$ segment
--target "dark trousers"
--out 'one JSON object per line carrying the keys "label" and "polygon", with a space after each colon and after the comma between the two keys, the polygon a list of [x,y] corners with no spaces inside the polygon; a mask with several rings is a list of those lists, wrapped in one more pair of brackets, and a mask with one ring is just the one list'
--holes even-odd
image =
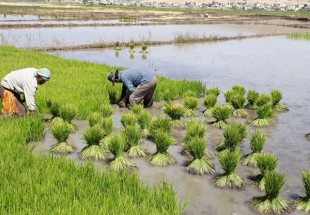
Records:
{"label": "dark trousers", "polygon": [[[16,106],[18,110],[18,112],[16,113],[18,116],[22,116],[26,115],[26,110],[25,106],[24,106],[19,94],[10,90],[8,91],[11,91],[13,93],[16,101]],[[5,89],[0,83],[0,95],[2,102],[4,98],[4,90],[8,90],[9,89]]]}

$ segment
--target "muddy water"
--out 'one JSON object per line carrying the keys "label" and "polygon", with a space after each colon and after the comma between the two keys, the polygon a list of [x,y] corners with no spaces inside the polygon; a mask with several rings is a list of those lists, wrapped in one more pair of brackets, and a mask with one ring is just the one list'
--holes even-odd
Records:
{"label": "muddy water", "polygon": [[0,44],[11,45],[17,47],[27,48],[36,47],[67,46],[91,44],[102,42],[116,42],[114,41],[128,42],[132,40],[139,41],[147,40],[158,41],[169,41],[174,39],[179,34],[202,37],[203,36],[234,36],[245,35],[268,34],[283,34],[297,32],[309,32],[309,29],[302,29],[287,27],[264,25],[255,25],[247,24],[243,25],[229,24],[216,24],[214,25],[173,25],[151,26],[131,26],[109,27],[98,27],[48,28],[6,29],[0,29]]}

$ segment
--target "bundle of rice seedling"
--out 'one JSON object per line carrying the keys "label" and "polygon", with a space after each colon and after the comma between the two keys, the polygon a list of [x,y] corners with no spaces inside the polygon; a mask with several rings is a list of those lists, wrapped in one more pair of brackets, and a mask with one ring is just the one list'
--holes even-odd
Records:
{"label": "bundle of rice seedling", "polygon": [[276,156],[262,153],[261,153],[256,156],[256,161],[258,169],[259,167],[260,173],[260,174],[255,177],[251,178],[256,182],[257,182],[260,189],[263,190],[265,189],[265,185],[264,176],[267,171],[274,171],[278,164],[278,160]]}
{"label": "bundle of rice seedling", "polygon": [[251,122],[254,126],[266,126],[270,124],[271,117],[273,113],[272,108],[270,104],[265,104],[257,109],[256,112],[258,116],[258,117]]}
{"label": "bundle of rice seedling", "polygon": [[108,95],[110,103],[113,104],[117,104],[119,100],[118,89],[115,87],[110,87],[108,88],[107,89]]}
{"label": "bundle of rice seedling", "polygon": [[135,115],[136,113],[137,117],[141,112],[145,111],[144,107],[142,105],[138,104],[133,104],[130,108]]}
{"label": "bundle of rice seedling", "polygon": [[156,149],[157,149],[156,153],[152,155],[149,159],[149,161],[152,165],[159,166],[164,166],[174,164],[176,163],[176,161],[167,151],[169,147],[169,146],[173,144],[175,140],[167,133],[160,130],[155,133],[155,139]]}
{"label": "bundle of rice seedling", "polygon": [[305,171],[303,172],[302,173],[302,181],[305,189],[306,195],[305,197],[298,198],[295,202],[297,209],[302,210],[309,213],[310,211],[310,171]]}
{"label": "bundle of rice seedling", "polygon": [[52,128],[51,128],[53,136],[58,140],[58,143],[53,146],[50,150],[52,152],[56,153],[65,154],[73,152],[75,148],[73,145],[67,142],[69,135],[74,129],[72,125],[67,122],[64,121],[60,118],[54,118],[52,122]]}
{"label": "bundle of rice seedling", "polygon": [[263,148],[266,142],[266,136],[263,132],[259,131],[255,131],[252,136],[250,143],[250,147],[252,152],[249,154],[248,154],[243,163],[245,165],[250,165],[255,166],[257,165],[256,158],[259,154],[261,154]]}
{"label": "bundle of rice seedling", "polygon": [[125,127],[135,125],[138,123],[138,120],[135,114],[133,113],[125,113],[127,114],[123,114],[121,118],[121,122],[124,128]]}
{"label": "bundle of rice seedling", "polygon": [[209,94],[205,96],[204,101],[204,105],[205,105],[207,109],[204,112],[204,116],[208,117],[212,116],[212,114],[215,104],[216,106],[217,100],[217,96],[213,94]]}
{"label": "bundle of rice seedling", "polygon": [[59,109],[59,116],[65,121],[69,123],[73,120],[76,115],[78,111],[77,107],[71,104],[64,104],[66,105],[62,105]]}
{"label": "bundle of rice seedling", "polygon": [[173,101],[174,99],[175,101],[176,96],[177,95],[175,95],[168,90],[165,90],[163,93],[163,98],[167,103],[168,101],[168,103]]}
{"label": "bundle of rice seedling", "polygon": [[228,90],[224,93],[224,95],[227,105],[231,105],[231,103],[232,97],[237,93],[231,89],[230,89]]}
{"label": "bundle of rice seedling", "polygon": [[249,90],[247,94],[248,105],[247,103],[246,107],[249,109],[254,109],[256,101],[259,96],[259,93],[257,91],[253,90]]}
{"label": "bundle of rice seedling", "polygon": [[263,93],[262,94],[258,96],[255,102],[255,109],[263,106],[270,103],[271,102],[271,98],[270,96]]}
{"label": "bundle of rice seedling", "polygon": [[180,119],[184,114],[186,110],[183,105],[179,104],[175,104],[171,103],[167,102],[163,108],[163,111],[168,115],[171,117],[174,126],[182,126],[183,128],[184,124],[181,121]]}
{"label": "bundle of rice seedling", "polygon": [[110,135],[113,130],[113,118],[111,117],[106,117],[108,118],[103,118],[99,121],[98,125],[103,129],[103,136],[107,136]]}
{"label": "bundle of rice seedling", "polygon": [[245,95],[246,91],[244,87],[245,86],[238,85],[236,85],[232,87],[232,90],[236,93],[243,96]]}
{"label": "bundle of rice seedling", "polygon": [[183,94],[183,98],[191,97],[195,97],[194,98],[198,95],[197,94],[196,92],[191,90],[188,90]]}
{"label": "bundle of rice seedling", "polygon": [[191,120],[191,121],[187,123],[186,128],[186,133],[183,141],[186,143],[187,142],[191,141],[194,137],[205,138],[206,128],[202,123],[201,121],[197,120]]}
{"label": "bundle of rice seedling", "polygon": [[113,109],[111,105],[109,104],[102,104],[99,109],[102,116],[103,117],[108,117],[112,116],[113,112]]}
{"label": "bundle of rice seedling", "polygon": [[259,197],[254,197],[250,202],[250,203],[257,211],[258,212],[262,214],[282,214],[286,212],[289,212],[291,208],[290,207],[289,203],[283,199],[279,196],[279,193],[285,182],[284,175],[277,173],[269,171],[267,171],[264,177],[265,183],[265,196]]}
{"label": "bundle of rice seedling", "polygon": [[59,102],[49,100],[47,103],[47,107],[49,108],[51,115],[52,113],[53,118],[55,117],[59,117],[60,115],[59,111],[60,107],[61,106]]}
{"label": "bundle of rice seedling", "polygon": [[139,123],[141,130],[142,128],[142,135],[146,137],[150,135],[150,129],[149,129],[152,118],[151,114],[148,111],[144,110],[140,112],[137,116],[138,120],[138,125]]}
{"label": "bundle of rice seedling", "polygon": [[169,119],[161,116],[157,118],[152,120],[150,124],[150,132],[154,137],[155,135],[155,133],[160,130],[161,131],[165,132],[169,134],[170,134],[172,129],[172,124],[173,126],[171,119]]}
{"label": "bundle of rice seedling", "polygon": [[101,146],[100,145],[100,141],[103,137],[103,131],[101,127],[97,125],[96,126],[88,128],[84,134],[84,139],[85,139],[88,146],[87,146],[81,151],[80,156],[81,159],[86,159],[103,160],[106,156],[109,153]]}
{"label": "bundle of rice seedling", "polygon": [[184,99],[185,111],[184,116],[198,116],[198,115],[194,110],[198,105],[198,100],[194,97],[185,97]]}
{"label": "bundle of rice seedling", "polygon": [[240,94],[236,93],[236,94],[232,96],[231,101],[231,103],[234,109],[233,114],[236,117],[243,117],[247,116],[247,113],[244,108],[245,100],[244,96]]}
{"label": "bundle of rice seedling", "polygon": [[219,161],[224,171],[224,173],[216,177],[216,179],[215,184],[220,187],[227,187],[231,188],[235,187],[239,188],[242,187],[243,183],[243,179],[235,173],[236,168],[238,163],[240,159],[240,155],[238,151],[230,152],[232,151],[226,150],[220,153],[219,154]]}
{"label": "bundle of rice seedling", "polygon": [[281,101],[283,97],[281,92],[277,90],[272,90],[271,93],[272,106],[275,111],[279,112],[283,111],[287,111],[288,110],[286,106],[280,103],[280,101]]}
{"label": "bundle of rice seedling", "polygon": [[205,158],[206,144],[205,138],[201,138],[197,137],[192,139],[191,140],[191,141],[187,143],[187,149],[189,153],[193,158],[189,165],[185,168],[189,173],[196,174],[200,174],[200,175],[213,173],[215,171],[214,170],[210,162]]}
{"label": "bundle of rice seedling", "polygon": [[212,115],[216,120],[213,124],[215,125],[213,126],[220,128],[224,128],[227,124],[226,120],[230,117],[231,112],[230,108],[226,105],[222,106],[223,105],[215,105],[213,111],[212,110]]}
{"label": "bundle of rice seedling", "polygon": [[216,96],[216,97],[220,94],[220,90],[216,87],[209,87],[211,88],[206,88],[206,95],[211,95],[211,94]]}
{"label": "bundle of rice seedling", "polygon": [[110,162],[109,167],[110,170],[114,171],[118,171],[125,170],[129,169],[134,166],[124,155],[124,152],[126,144],[123,134],[120,133],[110,137],[108,141],[108,147],[111,152],[114,156],[114,159]]}
{"label": "bundle of rice seedling", "polygon": [[137,126],[127,126],[123,131],[124,136],[126,141],[126,144],[128,144],[130,148],[129,147],[128,153],[130,157],[134,157],[135,158],[140,157],[144,157],[146,156],[146,152],[145,151],[139,144],[140,140],[141,142],[142,134]]}
{"label": "bundle of rice seedling", "polygon": [[306,139],[310,140],[310,133],[305,135]]}
{"label": "bundle of rice seedling", "polygon": [[90,127],[92,127],[96,125],[102,118],[101,114],[98,112],[94,112],[90,114],[88,118],[89,123]]}
{"label": "bundle of rice seedling", "polygon": [[240,123],[233,123],[235,124],[228,125],[225,127],[224,132],[224,142],[216,147],[216,150],[219,151],[227,150],[232,151],[240,151],[240,143],[243,141],[247,134],[247,130],[245,125]]}

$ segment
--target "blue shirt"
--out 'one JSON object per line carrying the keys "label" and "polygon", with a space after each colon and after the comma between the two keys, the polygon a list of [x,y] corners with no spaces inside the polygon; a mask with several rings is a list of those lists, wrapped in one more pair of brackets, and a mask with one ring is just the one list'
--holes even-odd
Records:
{"label": "blue shirt", "polygon": [[123,84],[122,89],[122,93],[121,98],[125,97],[127,90],[129,95],[134,92],[135,89],[140,85],[142,85],[148,83],[154,78],[155,74],[151,71],[143,69],[126,69],[128,70],[123,70],[120,74],[120,80],[121,80]]}

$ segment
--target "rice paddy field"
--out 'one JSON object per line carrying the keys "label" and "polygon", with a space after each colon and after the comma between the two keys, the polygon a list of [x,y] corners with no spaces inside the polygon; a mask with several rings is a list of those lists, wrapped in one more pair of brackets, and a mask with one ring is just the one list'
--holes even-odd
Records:
{"label": "rice paddy field", "polygon": [[[0,49],[0,77],[4,76],[10,71],[24,67],[49,68],[52,72],[52,79],[38,88],[36,99],[39,114],[18,118],[0,118],[0,179],[0,214],[86,214],[90,213],[111,214],[294,214],[308,214],[310,210],[309,137],[310,130],[308,109],[309,103],[308,72],[310,51],[308,29],[279,25],[278,19],[268,24],[258,19],[256,24],[251,23],[233,24],[166,25],[143,26],[138,23],[124,26],[78,27],[52,27],[28,28],[27,25],[49,22],[62,22],[67,25],[65,18],[60,21],[47,17],[31,15],[2,15],[0,19],[1,44]],[[112,85],[106,78],[109,72],[130,67],[141,67],[155,71],[158,81],[154,106],[148,109],[137,106],[121,108],[116,104],[121,92],[121,84]],[[47,52],[31,50],[49,47],[95,44],[99,40],[116,44],[111,48]],[[153,46],[135,44],[134,40],[150,36],[159,41],[171,41],[179,32],[188,37],[182,45],[170,44]],[[193,39],[212,34],[223,36],[253,35],[251,39],[235,39],[199,43]],[[1,28],[1,24],[21,21],[28,24],[14,29]],[[85,23],[118,24],[116,20],[80,20]],[[52,36],[55,31],[62,32],[61,37]],[[111,35],[104,35],[108,28]]]}

